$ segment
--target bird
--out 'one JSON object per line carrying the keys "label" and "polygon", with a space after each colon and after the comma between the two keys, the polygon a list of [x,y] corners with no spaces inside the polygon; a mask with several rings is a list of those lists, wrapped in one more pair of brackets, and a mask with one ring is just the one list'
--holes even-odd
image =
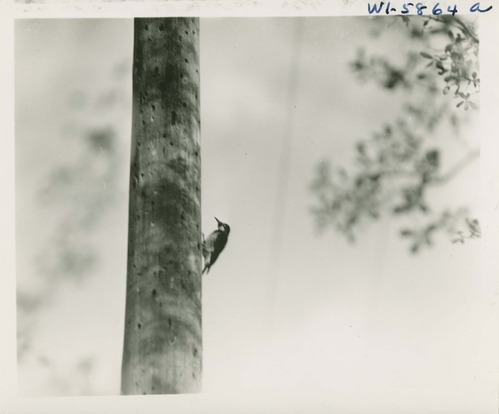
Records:
{"label": "bird", "polygon": [[203,234],[203,254],[205,265],[203,269],[202,274],[209,273],[210,268],[215,262],[222,251],[226,245],[230,231],[230,226],[227,224],[222,222],[215,217],[218,225],[218,228],[210,234],[205,241]]}

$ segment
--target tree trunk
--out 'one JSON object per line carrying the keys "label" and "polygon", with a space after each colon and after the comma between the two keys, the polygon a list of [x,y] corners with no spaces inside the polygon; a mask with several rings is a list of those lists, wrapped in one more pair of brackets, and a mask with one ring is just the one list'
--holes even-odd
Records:
{"label": "tree trunk", "polygon": [[134,24],[133,109],[131,171],[130,181],[126,313],[121,390],[122,394],[161,394],[199,392],[201,387],[202,343],[201,320],[201,259],[200,124],[199,97],[199,20],[195,18],[137,18]]}

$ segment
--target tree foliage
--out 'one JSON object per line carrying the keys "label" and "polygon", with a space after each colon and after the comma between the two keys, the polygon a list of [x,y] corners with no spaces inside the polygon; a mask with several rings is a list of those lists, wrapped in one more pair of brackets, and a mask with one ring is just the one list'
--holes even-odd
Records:
{"label": "tree foliage", "polygon": [[[57,147],[64,155],[44,174],[40,174],[38,188],[34,197],[34,210],[44,236],[44,243],[40,246],[33,260],[32,275],[20,274],[17,287],[17,338],[19,363],[30,357],[43,362],[40,366],[55,369],[53,359],[41,350],[35,339],[39,328],[40,313],[56,297],[59,287],[69,283],[79,283],[98,271],[100,256],[94,245],[93,241],[105,218],[120,197],[119,174],[123,160],[118,143],[120,139],[116,125],[109,120],[120,105],[128,105],[127,99],[117,93],[119,86],[104,89],[95,97],[75,90],[67,101],[67,111],[57,139]],[[83,369],[71,374],[74,381],[70,382],[64,374],[54,373],[47,382],[47,388],[68,394],[74,387],[78,388],[81,375],[92,368],[84,356]],[[116,65],[115,69],[121,69],[122,63]]]}
{"label": "tree foliage", "polygon": [[[330,162],[321,162],[311,186],[317,202],[312,211],[320,229],[333,226],[352,241],[364,224],[386,215],[410,218],[417,215],[419,225],[410,225],[400,229],[401,236],[410,241],[410,250],[415,253],[423,246],[430,246],[437,231],[446,230],[454,242],[462,242],[466,239],[480,237],[479,221],[471,217],[467,207],[447,207],[441,212],[431,204],[430,190],[448,182],[479,155],[479,151],[470,145],[467,138],[462,136],[462,127],[478,109],[478,96],[480,84],[478,72],[478,41],[473,24],[454,17],[376,18],[373,33],[378,36],[388,31],[405,37],[406,52],[395,61],[392,56],[369,54],[360,49],[350,67],[360,82],[375,82],[383,91],[395,93],[400,92],[406,97],[397,114],[370,135],[355,142],[353,166],[332,166]],[[452,163],[446,158],[446,149],[439,136],[445,128],[452,130],[457,144],[464,148],[460,159]]]}

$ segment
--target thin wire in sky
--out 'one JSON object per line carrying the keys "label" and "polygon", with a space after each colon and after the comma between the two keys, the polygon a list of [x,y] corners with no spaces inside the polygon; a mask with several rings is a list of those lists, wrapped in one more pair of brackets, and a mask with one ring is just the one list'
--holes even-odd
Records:
{"label": "thin wire in sky", "polygon": [[303,28],[304,22],[302,18],[293,18],[293,37],[291,53],[287,91],[285,103],[286,103],[284,123],[282,133],[280,155],[278,165],[278,182],[275,195],[275,207],[271,240],[267,280],[267,303],[269,307],[269,314],[267,315],[271,324],[273,318],[277,291],[279,284],[279,269],[281,258],[288,192],[295,124],[296,106],[303,38]]}

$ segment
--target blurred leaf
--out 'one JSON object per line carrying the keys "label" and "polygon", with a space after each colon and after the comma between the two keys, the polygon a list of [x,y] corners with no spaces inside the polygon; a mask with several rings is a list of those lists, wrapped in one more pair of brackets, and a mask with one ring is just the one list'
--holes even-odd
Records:
{"label": "blurred leaf", "polygon": [[[406,54],[399,55],[396,63],[386,56],[374,54],[370,56],[362,48],[351,65],[357,78],[364,82],[375,82],[380,88],[380,93],[403,89],[408,101],[400,107],[399,113],[391,114],[390,122],[383,124],[378,130],[356,142],[354,164],[340,175],[338,166],[321,172],[322,176],[314,180],[313,190],[319,204],[312,210],[317,222],[324,226],[333,226],[350,240],[362,228],[364,223],[371,222],[384,214],[392,215],[401,220],[418,216],[419,228],[401,228],[400,235],[410,240],[410,250],[414,253],[419,252],[422,247],[433,245],[436,232],[447,232],[455,241],[459,223],[463,224],[465,209],[436,211],[427,195],[428,189],[444,183],[454,176],[467,162],[447,172],[442,171],[447,152],[439,142],[437,134],[447,121],[454,130],[456,136],[467,118],[454,108],[474,109],[478,107],[469,97],[479,92],[477,41],[473,26],[456,17],[442,16],[435,18],[403,17],[400,32],[389,32],[389,35],[411,38]],[[475,233],[468,229],[469,238]]]}

